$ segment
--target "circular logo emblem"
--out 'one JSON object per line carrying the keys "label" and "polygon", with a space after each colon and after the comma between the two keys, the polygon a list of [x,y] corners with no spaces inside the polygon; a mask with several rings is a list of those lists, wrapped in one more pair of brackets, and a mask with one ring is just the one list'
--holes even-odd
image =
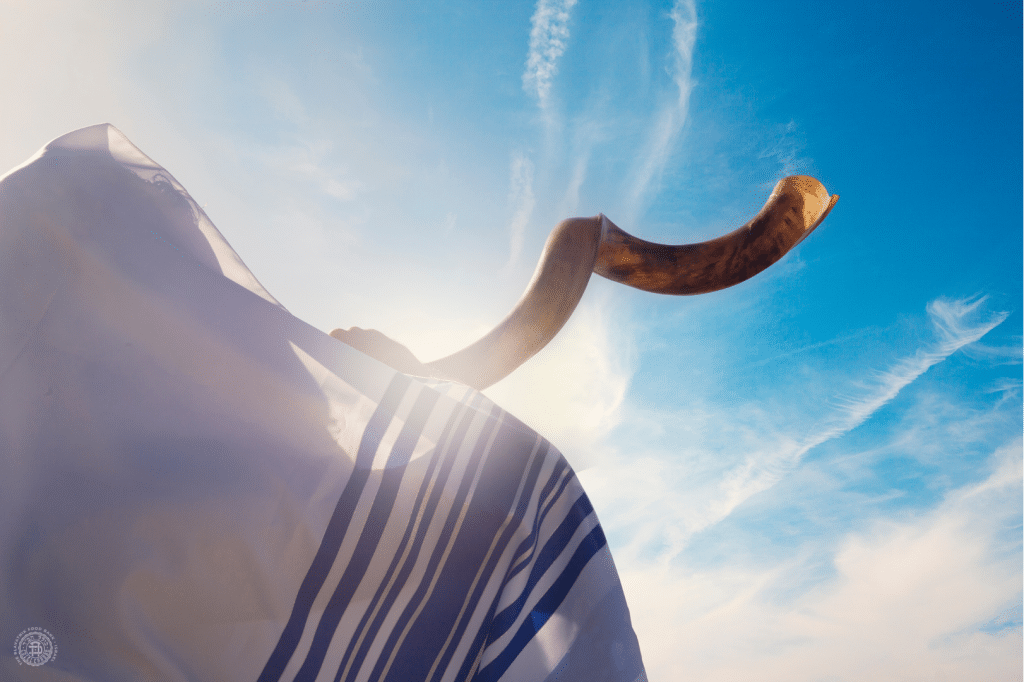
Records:
{"label": "circular logo emblem", "polygon": [[47,630],[37,627],[31,627],[21,632],[14,641],[14,653],[20,664],[24,663],[31,666],[41,666],[54,659],[57,653],[57,649],[52,635]]}

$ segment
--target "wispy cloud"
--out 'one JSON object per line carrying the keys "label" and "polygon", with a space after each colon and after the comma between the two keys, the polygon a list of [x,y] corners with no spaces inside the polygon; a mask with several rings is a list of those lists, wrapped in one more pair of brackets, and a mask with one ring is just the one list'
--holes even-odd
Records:
{"label": "wispy cloud", "polygon": [[525,72],[522,77],[524,90],[535,96],[542,110],[547,109],[553,79],[557,72],[559,59],[566,50],[569,34],[568,24],[570,19],[570,12],[578,0],[538,0],[532,20],[529,49]]}
{"label": "wispy cloud", "polygon": [[692,86],[691,76],[693,55],[696,39],[696,32],[698,26],[695,3],[691,0],[678,0],[670,13],[672,19],[674,23],[673,36],[673,44],[675,48],[674,60],[675,64],[673,78],[678,89],[678,107],[684,111],[687,106]]}
{"label": "wispy cloud", "polygon": [[[1007,313],[986,311],[984,297],[965,299],[936,298],[925,307],[934,337],[919,348],[858,382],[845,379],[846,397],[813,425],[780,431],[763,408],[730,406],[726,411],[695,404],[680,424],[670,424],[663,413],[651,417],[652,443],[667,443],[664,454],[650,450],[650,443],[621,446],[618,462],[580,473],[611,537],[650,679],[734,679],[850,681],[864,679],[999,679],[1019,667],[1020,617],[1014,609],[1020,598],[1019,529],[1022,443],[1012,430],[1019,417],[1019,402],[982,398],[983,409],[927,390],[914,394],[912,407],[901,407],[899,426],[870,452],[853,451],[819,462],[802,459],[811,449],[851,432],[940,362],[978,342],[1006,319]],[[937,502],[905,503],[898,519],[888,510],[901,493],[897,490],[862,491],[869,469],[888,453],[917,460],[932,477],[923,485],[942,488],[957,480]],[[729,446],[746,454],[690,452],[707,446],[706,429],[726,431]],[[985,456],[970,470],[942,465],[949,458],[960,460],[981,448]],[[711,472],[690,465],[693,458],[723,456],[723,466]],[[759,492],[758,509],[736,518],[732,513]],[[759,548],[779,542],[773,553]],[[981,481],[970,474],[981,467]]]}
{"label": "wispy cloud", "polygon": [[[1017,439],[997,449],[988,457],[992,472],[980,482],[954,490],[932,511],[898,521],[878,519],[862,530],[845,534],[834,547],[802,548],[780,562],[753,566],[727,561],[725,566],[683,574],[674,566],[618,562],[651,680],[701,680],[742,679],[852,682],[856,680],[973,679],[1013,679],[1020,669],[1020,532],[1007,541],[1005,530],[1019,526],[1021,486],[1021,442]],[[800,583],[821,562],[833,568],[822,580]]]}
{"label": "wispy cloud", "polygon": [[[779,167],[778,174],[784,176],[796,174],[806,170],[809,164],[809,160],[798,156],[803,146],[802,142],[799,138],[796,123],[792,120],[784,125],[777,127],[763,150],[759,154],[759,159],[770,159],[777,163]],[[773,176],[765,184],[769,187],[774,186],[775,180]]]}
{"label": "wispy cloud", "polygon": [[993,314],[986,320],[978,321],[975,314],[987,300],[988,296],[975,296],[963,299],[948,299],[941,297],[934,300],[928,304],[927,309],[932,323],[940,340],[937,353],[947,355],[970,343],[977,341],[1007,317],[1008,312],[998,312]]}
{"label": "wispy cloud", "polygon": [[937,338],[937,342],[896,363],[890,368],[879,373],[869,380],[861,394],[842,399],[843,408],[821,429],[805,441],[798,456],[818,445],[849,431],[864,422],[870,415],[889,402],[904,388],[933,366],[942,361],[958,350],[977,341],[1005,320],[1008,312],[996,312],[978,320],[976,313],[987,297],[956,300],[937,298],[928,304],[927,311]]}
{"label": "wispy cloud", "polygon": [[848,343],[854,339],[862,338],[871,334],[877,334],[878,330],[868,329],[862,329],[848,335],[831,339],[825,341],[803,346],[774,355],[749,363],[740,369],[747,370],[777,362],[782,359],[805,353],[826,347],[840,345]]}
{"label": "wispy cloud", "polygon": [[656,115],[645,149],[641,156],[643,160],[635,176],[628,203],[627,214],[630,222],[636,219],[644,202],[652,188],[652,184],[658,180],[673,149],[673,144],[686,121],[691,93],[693,88],[692,71],[693,56],[698,26],[696,7],[694,0],[677,0],[669,15],[673,23],[672,40],[673,50],[670,60],[669,71],[676,89],[675,98],[662,106]]}
{"label": "wispy cloud", "polygon": [[[655,435],[641,450],[622,451],[617,464],[604,467],[605,472],[586,482],[617,514],[603,521],[610,529],[631,528],[616,556],[642,563],[655,561],[667,566],[687,548],[694,536],[720,523],[751,497],[778,484],[796,469],[808,452],[855,429],[936,364],[984,336],[1006,318],[1006,312],[983,313],[981,307],[986,299],[954,300],[939,298],[928,304],[927,311],[935,331],[935,341],[857,382],[848,382],[845,394],[834,402],[829,413],[811,423],[798,421],[780,428],[781,419],[755,404],[733,406],[723,411],[697,404],[688,409],[686,415],[673,420],[670,415],[648,408],[630,407],[630,421],[640,423],[645,412],[650,412],[651,429],[673,429],[661,437]],[[708,429],[728,435],[722,444],[716,445]],[[801,406],[775,405],[772,410],[800,412]],[[663,451],[656,444],[664,441]]]}
{"label": "wispy cloud", "polygon": [[562,200],[563,212],[566,216],[576,215],[579,206],[580,198],[580,191],[585,181],[588,167],[590,154],[589,149],[586,149],[576,157],[571,177]]}
{"label": "wispy cloud", "polygon": [[509,225],[509,259],[504,267],[506,271],[514,267],[522,250],[525,231],[528,225],[535,206],[535,198],[533,190],[533,179],[534,167],[531,161],[524,154],[516,153],[511,160],[510,175],[509,204],[512,208],[512,215]]}
{"label": "wispy cloud", "polygon": [[976,313],[986,297],[955,300],[939,298],[928,303],[927,310],[937,341],[869,378],[858,391],[839,400],[840,407],[805,437],[789,439],[772,453],[760,452],[752,455],[727,475],[723,482],[719,513],[722,518],[749,497],[773,485],[809,451],[856,428],[882,407],[891,401],[906,387],[932,367],[962,348],[977,341],[1007,318],[1007,312],[996,312],[979,319]]}

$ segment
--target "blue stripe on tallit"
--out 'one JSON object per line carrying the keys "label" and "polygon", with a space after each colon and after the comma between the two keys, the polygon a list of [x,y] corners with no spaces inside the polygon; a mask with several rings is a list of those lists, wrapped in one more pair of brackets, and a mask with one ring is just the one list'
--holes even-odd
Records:
{"label": "blue stripe on tallit", "polygon": [[[498,603],[497,597],[490,607],[484,621],[484,625],[476,635],[470,648],[470,652],[479,652],[474,656],[467,656],[455,678],[455,682],[465,682],[474,672],[475,667],[486,643],[489,639],[490,629]],[[557,494],[550,499],[546,498],[551,492],[559,478],[568,468],[568,464],[564,458],[559,456],[545,485],[537,499],[537,506],[544,506],[544,514],[557,499]],[[529,537],[522,541],[513,556],[517,556],[531,547],[533,542]],[[538,513],[534,521],[534,528],[539,529],[540,518],[542,514]],[[507,574],[502,584],[507,584],[509,578]],[[545,441],[545,450],[549,447],[549,443]],[[567,474],[565,481],[572,477]]]}
{"label": "blue stripe on tallit", "polygon": [[[481,573],[480,578],[469,601],[464,606],[464,612],[457,625],[449,644],[439,658],[435,672],[430,682],[438,682],[445,673],[457,648],[460,645],[481,598],[497,565],[513,536],[519,528],[519,521],[525,517],[531,500],[531,495],[550,447],[548,441],[542,441],[524,484],[524,493],[520,498],[513,517],[516,522],[507,524],[487,564]],[[477,650],[471,648],[469,658],[475,659]],[[488,617],[485,621],[485,628],[493,612],[493,607],[488,613]],[[478,647],[482,648],[483,641]]]}
{"label": "blue stripe on tallit", "polygon": [[[416,638],[409,637],[401,644],[394,663],[384,679],[391,682],[426,679],[436,658],[436,652],[442,651],[468,598],[473,578],[479,575],[481,580],[488,580],[497,564],[486,562],[487,554],[497,539],[504,536],[504,545],[494,549],[502,552],[513,535],[499,533],[506,523],[521,524],[522,517],[510,519],[510,511],[516,508],[515,498],[543,439],[504,414],[502,423],[489,447],[492,452],[481,465],[482,470],[472,496],[455,500],[451,517],[464,513],[465,517],[458,534],[452,538],[451,549],[444,568],[448,578],[439,580],[427,597],[413,629],[417,634]],[[462,486],[468,491],[471,475],[468,470]],[[480,573],[482,567],[490,566],[491,572]],[[376,669],[369,679],[378,679]],[[478,444],[484,445],[486,439],[482,436]],[[442,552],[443,541],[435,551]],[[471,652],[468,657],[475,658],[476,652]],[[521,494],[530,495],[525,488]],[[424,657],[424,652],[434,652]]]}
{"label": "blue stripe on tallit", "polygon": [[[431,458],[413,505],[411,517],[393,558],[383,578],[347,646],[334,679],[339,681],[361,636],[366,635],[353,666],[353,670],[358,670],[383,621],[389,612],[391,605],[404,584],[404,578],[413,567],[418,556],[422,538],[433,517],[438,497],[432,497],[428,506],[424,508],[427,490],[431,488],[431,483],[436,467],[447,455],[449,471],[454,453],[461,445],[473,413],[472,405],[459,404],[452,416],[448,419],[438,441],[438,445]],[[390,584],[416,528],[421,528],[415,547],[411,549],[394,584]],[[438,485],[442,487],[447,478],[447,471],[439,475]],[[382,607],[374,614],[385,595],[387,589],[387,597]],[[474,405],[481,397],[478,393],[473,399]],[[368,622],[373,615],[374,619],[367,630]]]}
{"label": "blue stripe on tallit", "polygon": [[[438,681],[457,665],[459,680],[498,680],[563,600],[582,569],[605,541],[598,526],[585,537],[562,572],[514,633],[507,645],[483,670],[476,671],[484,648],[497,640],[517,622],[539,581],[571,544],[578,527],[594,510],[582,493],[546,541],[540,542],[542,524],[559,501],[575,474],[560,455],[536,495],[541,470],[549,459],[549,443],[495,406],[486,415],[478,410],[479,393],[453,411],[427,461],[410,517],[388,567],[352,633],[335,671],[322,669],[340,623],[374,556],[407,471],[409,458],[439,398],[436,391],[424,387],[406,419],[380,475],[380,485],[347,566],[324,609],[294,681],[310,682],[327,673],[337,682],[351,682],[364,677],[389,682]],[[259,680],[279,681],[306,630],[312,606],[349,531],[349,521],[366,484],[375,453],[411,383],[397,375],[387,389],[364,432],[352,474],[338,502],[324,538],[296,598],[292,614]],[[502,586],[525,568],[531,569],[525,586],[514,602],[495,615],[499,598],[495,596],[480,624],[470,628],[499,566],[506,566]],[[425,539],[457,463],[464,462],[457,489],[449,502],[439,538],[429,542]],[[409,580],[424,551],[430,552],[425,571],[395,620],[400,594],[409,594]],[[475,421],[485,420],[472,442],[465,442]],[[523,538],[509,557],[510,541]]]}
{"label": "blue stripe on tallit", "polygon": [[305,661],[295,677],[295,682],[312,682],[316,679],[339,622],[357,588],[362,580],[380,541],[387,520],[394,505],[407,464],[427,419],[439,397],[435,391],[427,389],[421,391],[393,446],[381,478],[381,482],[352,555],[341,578],[324,610]]}
{"label": "blue stripe on tallit", "polygon": [[299,589],[288,621],[257,682],[278,682],[300,640],[313,603],[330,571],[346,533],[363,488],[368,478],[374,456],[382,438],[412,382],[410,378],[401,374],[395,374],[364,430],[357,455],[356,464],[334,510],[319,548]]}
{"label": "blue stripe on tallit", "polygon": [[[523,570],[535,556],[540,529],[549,512],[557,502],[570,481],[574,478],[574,472],[570,469],[565,472],[557,491],[550,498],[545,500],[545,495],[549,493],[557,480],[554,472],[541,498],[544,502],[543,510],[535,519],[531,534],[521,543],[514,556],[513,561],[528,550],[528,554],[510,570],[506,578],[506,582]],[[560,463],[566,470],[568,467],[563,458]]]}
{"label": "blue stripe on tallit", "polygon": [[[568,467],[568,463],[563,458],[559,458],[548,478],[538,497],[538,506],[546,511],[546,507],[549,503],[549,498],[560,478]],[[535,517],[530,534],[522,540],[511,557],[512,566],[534,546],[542,519],[543,512]]]}
{"label": "blue stripe on tallit", "polygon": [[[404,588],[425,544],[425,537],[438,506],[444,489],[473,418],[478,415],[472,407],[460,415],[453,416],[449,423],[458,419],[458,426],[447,448],[438,477],[431,490],[431,494],[423,511],[423,518],[417,529],[413,544],[406,559],[387,594],[367,636],[358,650],[346,680],[353,680],[362,666],[366,656],[384,621]],[[335,678],[336,682],[341,678],[346,663],[344,659]],[[410,523],[407,532],[413,527]]]}
{"label": "blue stripe on tallit", "polygon": [[[410,639],[400,642],[410,622],[426,598],[433,577],[441,568],[441,562],[458,519],[462,513],[477,470],[480,466],[491,436],[498,423],[499,408],[494,408],[475,444],[456,494],[453,499],[440,536],[432,552],[423,578],[397,620],[371,673],[370,679],[379,680],[385,674],[384,670],[396,649],[398,654]],[[395,656],[395,663],[388,672],[388,679],[409,680],[418,678],[414,676],[400,676],[394,679],[392,674],[401,671],[404,667],[400,654]],[[437,651],[426,642],[414,638],[412,642],[417,651]],[[429,629],[435,632],[443,627],[443,623],[432,623]],[[430,632],[419,632],[423,639],[429,639]],[[444,581],[439,580],[436,587],[443,587]],[[451,556],[457,555],[453,548]]]}
{"label": "blue stripe on tallit", "polygon": [[556,610],[568,594],[579,575],[593,556],[606,545],[606,539],[600,526],[595,526],[580,543],[567,565],[551,587],[547,590],[521,625],[507,646],[474,677],[474,682],[497,682],[507,669]]}
{"label": "blue stripe on tallit", "polygon": [[581,494],[558,527],[547,541],[532,568],[526,585],[518,598],[497,614],[492,623],[490,635],[491,641],[496,641],[511,627],[520,614],[527,600],[538,582],[569,544],[577,529],[586,517],[594,512],[589,500],[585,494]]}
{"label": "blue stripe on tallit", "polygon": [[[585,620],[576,623],[580,632],[585,632],[586,636],[575,638],[570,647],[543,682],[583,681],[588,682],[647,682],[636,636],[632,628],[628,606],[621,590],[610,590],[593,607]],[[605,546],[592,560],[602,553],[610,558],[609,550]]]}

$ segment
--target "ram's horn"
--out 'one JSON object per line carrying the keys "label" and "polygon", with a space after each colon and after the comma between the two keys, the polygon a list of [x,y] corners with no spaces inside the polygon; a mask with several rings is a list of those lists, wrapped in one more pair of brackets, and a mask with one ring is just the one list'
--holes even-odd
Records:
{"label": "ram's horn", "polygon": [[711,292],[738,284],[766,269],[806,237],[823,221],[838,199],[838,195],[830,197],[824,186],[812,176],[790,176],[777,183],[765,206],[752,220],[734,232],[713,240],[695,244],[675,246],[652,243],[633,237],[608,221],[594,271],[607,278],[639,289],[664,294],[687,295]]}
{"label": "ram's horn", "polygon": [[429,373],[436,378],[452,379],[482,390],[508,375],[540,350],[555,336],[572,314],[584,292],[596,262],[604,233],[602,221],[600,216],[594,218],[575,218],[562,221],[549,235],[534,275],[525,292],[511,312],[485,336],[461,351],[426,364]]}
{"label": "ram's horn", "polygon": [[673,246],[650,243],[627,234],[603,216],[571,219],[561,222],[549,236],[531,283],[511,313],[483,338],[459,352],[424,365],[428,373],[437,378],[457,380],[480,390],[502,379],[543,348],[564,325],[581,299],[592,272],[634,287],[658,293],[682,295],[710,292],[738,284],[769,267],[813,231],[824,219],[838,199],[838,195],[830,196],[820,181],[808,176],[791,176],[779,181],[762,210],[746,225],[723,237],[697,244]]}

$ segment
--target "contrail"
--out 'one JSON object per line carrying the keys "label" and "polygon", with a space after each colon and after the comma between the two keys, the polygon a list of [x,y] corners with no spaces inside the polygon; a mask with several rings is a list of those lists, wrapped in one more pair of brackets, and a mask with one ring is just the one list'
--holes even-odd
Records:
{"label": "contrail", "polygon": [[576,4],[577,0],[539,0],[531,21],[532,25],[529,50],[526,68],[522,78],[524,90],[535,95],[542,110],[547,108],[552,81],[557,71],[557,61],[565,51],[569,36],[568,23],[572,7]]}

